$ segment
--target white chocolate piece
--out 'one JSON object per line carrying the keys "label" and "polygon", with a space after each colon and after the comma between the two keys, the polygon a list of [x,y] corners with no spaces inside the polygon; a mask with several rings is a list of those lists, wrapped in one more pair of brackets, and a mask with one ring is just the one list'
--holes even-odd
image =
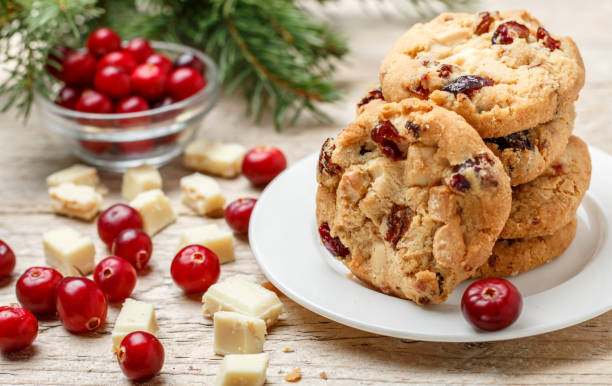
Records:
{"label": "white chocolate piece", "polygon": [[237,312],[244,315],[259,318],[265,321],[267,327],[269,327],[277,321],[279,316],[283,311],[283,305],[276,294],[253,282],[239,275],[230,278],[222,282],[212,285],[203,296],[204,312],[210,315],[214,315],[217,311],[228,311]]}
{"label": "white chocolate piece", "polygon": [[247,316],[234,312],[219,311],[214,314],[214,352],[219,355],[238,354],[253,354],[263,352],[263,345],[265,340],[266,330],[265,322],[261,319]]}
{"label": "white chocolate piece", "polygon": [[93,272],[95,266],[94,262],[95,250],[94,245],[88,237],[82,236],[72,228],[64,227],[43,233],[43,245],[46,263],[60,272],[65,276],[84,276]]}
{"label": "white chocolate piece", "polygon": [[184,204],[189,207],[199,215],[215,215],[222,214],[225,203],[225,199],[221,191],[219,184],[212,178],[199,173],[195,173],[188,176],[182,177],[180,181],[182,192],[181,199]]}
{"label": "white chocolate piece", "polygon": [[269,358],[269,354],[265,353],[259,354],[229,355],[224,357],[221,367],[216,377],[215,386],[260,386],[264,385],[266,378],[266,372]]}
{"label": "white chocolate piece", "polygon": [[87,185],[76,185],[72,183],[63,183],[63,184],[49,188],[48,192],[52,200],[52,206],[55,213],[87,221],[92,220],[100,210],[103,202],[102,196],[92,187]]}
{"label": "white chocolate piece", "polygon": [[156,320],[154,307],[147,303],[128,298],[126,299],[116,320],[114,328],[112,332],[113,349],[117,350],[125,336],[132,332],[139,331],[147,332],[157,336],[158,329]]}
{"label": "white chocolate piece", "polygon": [[176,216],[168,198],[164,194],[161,190],[156,189],[143,192],[134,198],[129,204],[140,213],[143,219],[143,223],[144,231],[151,237],[176,220]]}
{"label": "white chocolate piece", "polygon": [[64,183],[72,183],[76,185],[88,185],[94,187],[99,184],[99,178],[96,169],[92,167],[81,164],[77,164],[49,175],[46,179],[47,185],[50,187],[58,186]]}
{"label": "white chocolate piece", "polygon": [[162,187],[162,179],[158,170],[146,164],[144,164],[137,167],[127,169],[123,176],[122,185],[122,195],[125,199],[132,200],[139,194],[148,190],[161,189]]}
{"label": "white chocolate piece", "polygon": [[209,174],[230,178],[234,177],[240,174],[243,160],[247,150],[242,146],[238,144],[225,144],[211,141],[197,140],[188,145],[184,153],[184,164],[187,168]]}
{"label": "white chocolate piece", "polygon": [[182,235],[178,246],[177,251],[189,245],[201,245],[213,251],[218,257],[220,264],[230,262],[235,260],[232,231],[220,229],[215,223],[186,230]]}

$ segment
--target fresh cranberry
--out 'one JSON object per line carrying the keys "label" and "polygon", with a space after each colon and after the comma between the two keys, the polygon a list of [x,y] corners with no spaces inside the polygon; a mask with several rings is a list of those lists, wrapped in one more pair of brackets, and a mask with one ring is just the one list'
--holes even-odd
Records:
{"label": "fresh cranberry", "polygon": [[323,244],[326,248],[333,256],[340,257],[347,257],[350,253],[349,249],[345,246],[344,246],[339,237],[332,237],[330,229],[328,223],[324,222],[319,227],[318,231]]}
{"label": "fresh cranberry", "polygon": [[203,75],[205,70],[205,65],[196,55],[191,52],[185,52],[176,59],[174,63],[174,68],[179,68],[188,67]]}
{"label": "fresh cranberry", "polygon": [[9,276],[13,271],[16,264],[16,258],[14,253],[10,247],[4,241],[0,240],[0,279]]}
{"label": "fresh cranberry", "polygon": [[271,181],[281,172],[286,168],[287,162],[283,153],[277,148],[270,146],[258,146],[248,151],[244,159],[242,165],[242,173],[255,185],[266,185]]}
{"label": "fresh cranberry", "polygon": [[561,42],[551,37],[547,30],[542,27],[538,27],[538,28],[536,36],[538,41],[543,40],[543,44],[551,51],[553,51],[560,48],[561,46]]}
{"label": "fresh cranberry", "polygon": [[154,53],[147,58],[145,62],[147,64],[156,65],[162,69],[165,74],[169,73],[173,66],[172,62],[168,59],[165,55],[157,53]]}
{"label": "fresh cranberry", "polygon": [[111,149],[113,144],[109,142],[97,141],[79,140],[80,145],[89,151],[96,154],[100,154]]}
{"label": "fresh cranberry", "polygon": [[[117,113],[131,113],[149,110],[149,106],[146,100],[142,97],[133,95],[120,100],[117,104],[115,111]],[[152,119],[148,116],[143,117],[123,119],[119,120],[119,126],[126,128],[131,127],[147,125]]]}
{"label": "fresh cranberry", "polygon": [[[180,113],[180,110],[173,110],[162,113],[159,113],[154,116],[153,120],[158,122],[167,120],[171,119]],[[168,106],[176,102],[169,96],[165,96],[165,97],[159,100],[151,106],[153,108],[159,108]],[[175,136],[176,134],[171,135]]]}
{"label": "fresh cranberry", "polygon": [[129,262],[138,270],[144,268],[150,259],[153,247],[150,237],[144,232],[138,229],[126,229],[118,234],[112,245],[112,253],[117,256],[124,258]]}
{"label": "fresh cranberry", "polygon": [[490,278],[476,281],[467,288],[462,297],[461,306],[464,317],[475,326],[488,331],[496,331],[507,327],[516,321],[520,314],[522,307],[522,298],[520,293],[517,288],[508,281],[501,278]]}
{"label": "fresh cranberry", "polygon": [[470,97],[472,96],[474,92],[486,86],[494,86],[494,81],[490,79],[484,77],[473,75],[467,75],[465,76],[460,76],[456,79],[448,83],[443,86],[442,90],[452,93],[456,96],[457,94],[461,93],[465,94]]}
{"label": "fresh cranberry", "polygon": [[35,316],[28,310],[15,304],[8,306],[0,306],[0,349],[5,352],[12,352],[21,350],[31,345],[38,334],[38,322]]}
{"label": "fresh cranberry", "polygon": [[117,354],[117,358],[122,371],[127,378],[134,381],[143,381],[152,377],[162,369],[164,362],[164,348],[157,338],[153,335],[146,332],[139,331],[128,334],[121,343]]}
{"label": "fresh cranberry", "polygon": [[241,198],[234,201],[227,206],[224,216],[227,223],[233,230],[239,233],[247,233],[249,225],[250,217],[257,200],[252,198]]}
{"label": "fresh cranberry", "polygon": [[196,71],[189,67],[183,67],[175,70],[170,73],[166,86],[168,93],[174,100],[179,101],[187,98],[195,94],[206,86],[206,80]]}
{"label": "fresh cranberry", "polygon": [[122,49],[121,48],[121,40],[118,34],[110,28],[105,27],[101,27],[92,32],[87,39],[86,46],[90,54],[97,56],[101,56],[108,53]]}
{"label": "fresh cranberry", "polygon": [[110,248],[118,234],[127,229],[134,229],[143,230],[143,222],[142,217],[137,210],[125,204],[116,204],[106,209],[99,217],[97,224],[98,234],[101,240]]}
{"label": "fresh cranberry", "polygon": [[200,245],[191,245],[180,250],[174,258],[171,265],[171,275],[175,283],[186,293],[195,293],[204,292],[212,285],[217,282],[220,275],[220,266],[218,258],[211,250]]}
{"label": "fresh cranberry", "polygon": [[66,84],[79,88],[90,86],[92,84],[96,70],[96,61],[94,57],[88,53],[84,52],[72,52],[66,56],[62,64],[62,77]]}
{"label": "fresh cranberry", "polygon": [[509,21],[499,25],[492,37],[492,44],[500,44],[504,45],[511,44],[515,38],[520,38],[527,39],[529,36],[529,29],[525,25],[518,23],[514,21]]}
{"label": "fresh cranberry", "polygon": [[97,71],[94,80],[94,85],[97,90],[113,98],[118,99],[125,97],[131,92],[131,84],[130,77],[122,68],[114,66],[107,66]]}
{"label": "fresh cranberry", "polygon": [[70,331],[74,333],[82,333],[96,330],[104,324],[107,314],[107,301],[105,295],[95,282],[87,278],[75,277],[66,277],[58,284],[56,295],[56,308],[60,319],[63,325]]}
{"label": "fresh cranberry", "polygon": [[133,38],[127,45],[124,49],[124,52],[128,53],[139,63],[144,63],[148,57],[154,53],[153,49],[150,45],[149,41],[143,38]]}
{"label": "fresh cranberry", "polygon": [[56,46],[50,50],[47,56],[47,61],[45,67],[46,71],[53,76],[59,80],[63,80],[62,73],[62,64],[64,60],[67,55],[73,52],[73,50],[66,46]]}
{"label": "fresh cranberry", "polygon": [[123,142],[117,144],[121,152],[125,154],[139,154],[148,152],[154,149],[156,144],[155,140],[151,139],[146,140]]}
{"label": "fresh cranberry", "polygon": [[180,137],[181,133],[180,132],[159,138],[159,142],[163,144],[171,144],[176,142]]}
{"label": "fresh cranberry", "polygon": [[23,273],[17,282],[16,289],[16,294],[20,304],[31,312],[38,315],[55,313],[56,309],[56,288],[58,284],[63,278],[62,274],[53,268],[43,267],[31,267]]}
{"label": "fresh cranberry", "polygon": [[142,64],[137,67],[131,75],[132,87],[135,93],[149,100],[155,100],[161,97],[164,92],[166,80],[166,75],[162,69],[158,66],[149,64]]}
{"label": "fresh cranberry", "polygon": [[73,108],[78,111],[89,113],[107,114],[113,112],[113,105],[110,99],[105,95],[95,90],[87,89],[81,93],[81,95]]}
{"label": "fresh cranberry", "polygon": [[129,54],[125,52],[121,51],[114,51],[116,52],[111,52],[103,56],[98,62],[97,67],[98,72],[103,68],[109,66],[113,66],[122,68],[126,73],[131,74],[138,64],[134,58]]}
{"label": "fresh cranberry", "polygon": [[55,103],[60,106],[69,109],[74,109],[76,103],[80,97],[80,91],[77,89],[70,86],[65,86],[59,91],[57,99]]}
{"label": "fresh cranberry", "polygon": [[99,262],[94,271],[93,278],[96,283],[104,293],[110,302],[119,302],[129,297],[136,286],[137,276],[135,269],[128,261],[122,258],[114,256],[110,256]]}

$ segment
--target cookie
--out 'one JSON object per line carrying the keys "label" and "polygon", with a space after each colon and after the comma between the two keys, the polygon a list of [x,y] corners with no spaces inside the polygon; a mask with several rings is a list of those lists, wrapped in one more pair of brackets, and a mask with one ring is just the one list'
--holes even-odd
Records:
{"label": "cookie", "polygon": [[590,183],[591,169],[591,162],[587,145],[576,136],[572,136],[562,156],[551,164],[542,175],[531,182],[514,187],[512,194],[512,206],[509,218],[499,238],[507,239],[528,238],[553,234],[562,226],[568,223],[574,215]]}
{"label": "cookie", "polygon": [[568,37],[552,37],[537,20],[525,11],[508,11],[504,12],[484,12],[477,14],[455,13],[444,13],[425,24],[416,24],[398,40],[381,64],[379,75],[383,94],[387,101],[398,101],[408,97],[417,97],[428,100],[460,114],[485,138],[500,137],[535,127],[556,118],[562,105],[575,101],[584,83],[584,67],[579,51],[572,39]]}
{"label": "cookie", "polygon": [[317,169],[318,189],[316,203],[317,220],[323,244],[350,269],[355,276],[383,292],[423,304],[430,302],[442,303],[458,283],[472,275],[475,269],[487,260],[509,213],[511,197],[510,183],[501,163],[488,148],[475,130],[460,116],[426,101],[410,98],[397,103],[386,103],[380,100],[370,101],[353,123],[334,139],[327,139],[322,148]]}
{"label": "cookie", "polygon": [[510,177],[512,186],[526,183],[536,178],[556,159],[562,154],[572,133],[575,116],[574,104],[568,104],[562,108],[558,118],[528,130],[510,134],[504,137],[488,138],[484,140],[487,145],[502,162],[506,171]]}
{"label": "cookie", "polygon": [[570,245],[575,237],[577,226],[577,220],[574,218],[567,224],[551,235],[532,238],[520,239],[501,239],[496,242],[492,253],[487,262],[477,269],[473,277],[480,278],[508,276],[514,276],[533,269],[539,266],[549,262],[561,255]]}

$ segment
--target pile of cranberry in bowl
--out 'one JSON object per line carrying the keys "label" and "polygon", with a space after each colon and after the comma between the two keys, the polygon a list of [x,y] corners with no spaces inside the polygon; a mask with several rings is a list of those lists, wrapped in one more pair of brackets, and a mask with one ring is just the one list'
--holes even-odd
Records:
{"label": "pile of cranberry in bowl", "polygon": [[196,133],[202,119],[217,102],[219,90],[215,63],[202,52],[186,46],[164,42],[151,42],[141,37],[123,43],[118,34],[111,29],[102,27],[92,32],[86,40],[86,47],[80,50],[57,46],[49,56],[46,69],[56,80],[52,86],[56,94],[55,100],[50,100],[41,94],[36,95],[42,120],[47,127],[63,136],[72,152],[82,160],[105,169],[119,171],[145,162],[154,166],[159,166],[168,162],[179,154]]}

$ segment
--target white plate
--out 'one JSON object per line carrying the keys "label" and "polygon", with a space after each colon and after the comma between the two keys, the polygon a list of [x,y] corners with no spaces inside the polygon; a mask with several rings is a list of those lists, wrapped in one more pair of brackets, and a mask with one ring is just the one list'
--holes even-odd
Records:
{"label": "white plate", "polygon": [[523,295],[523,310],[518,320],[510,327],[496,332],[483,332],[475,329],[465,321],[460,310],[460,298],[469,282],[461,283],[443,305],[418,306],[411,302],[374,291],[347,277],[348,270],[330,255],[320,242],[315,219],[315,173],[317,154],[308,156],[280,175],[267,187],[258,201],[251,218],[249,237],[254,254],[263,272],[272,283],[290,298],[309,310],[348,326],[382,335],[419,340],[452,342],[504,340],[540,334],[580,323],[612,309],[612,248],[607,219],[612,218],[612,202],[609,197],[612,187],[612,157],[597,149],[591,148],[593,170],[591,186],[577,214],[579,222],[576,238],[564,254],[552,262],[529,272],[510,279]]}

